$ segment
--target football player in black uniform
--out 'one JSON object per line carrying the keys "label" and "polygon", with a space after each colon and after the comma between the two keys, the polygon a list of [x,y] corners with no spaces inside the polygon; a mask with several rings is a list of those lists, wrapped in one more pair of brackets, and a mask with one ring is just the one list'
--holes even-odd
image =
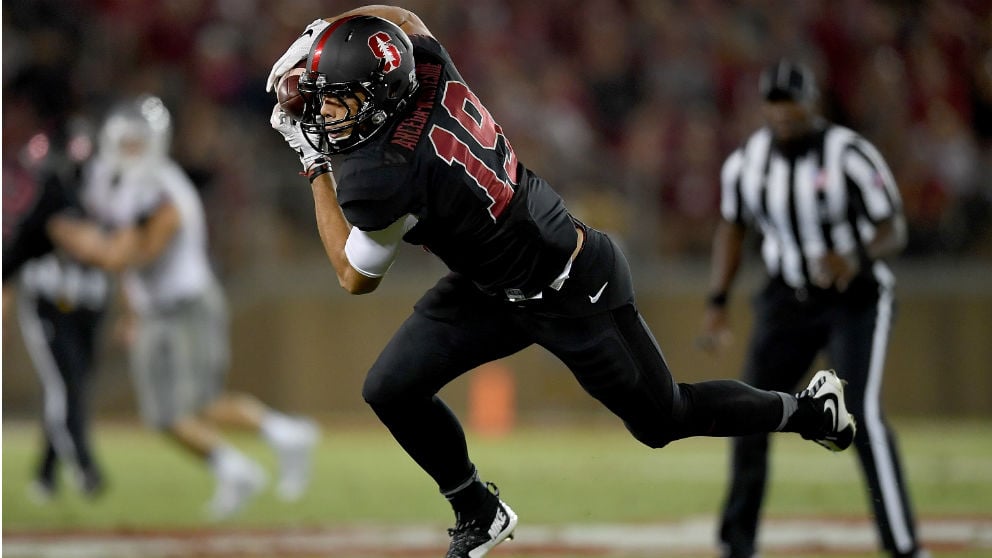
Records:
{"label": "football player in black uniform", "polygon": [[28,261],[52,252],[54,245],[46,230],[50,218],[58,214],[75,209],[77,204],[55,175],[39,176],[17,161],[17,156],[4,157],[3,172],[3,254],[2,272],[5,304],[12,292],[7,289],[13,285],[11,281]]}
{"label": "football player in black uniform", "polygon": [[315,20],[272,68],[268,89],[305,57],[299,88],[307,103],[299,123],[275,105],[270,122],[298,154],[312,186],[319,234],[342,287],[354,295],[374,291],[393,261],[399,241],[424,246],[451,269],[419,302],[368,372],[362,396],[410,456],[434,479],[456,513],[448,558],[479,557],[512,534],[518,519],[492,484],[482,482],[468,454],[465,437],[458,420],[436,394],[443,386],[470,369],[538,344],[565,363],[585,390],[617,415],[635,438],[654,449],[688,436],[726,436],[775,431],[795,431],[836,451],[848,447],[854,435],[855,423],[844,407],[842,386],[832,372],[823,371],[800,396],[758,390],[734,380],[676,384],[654,338],[637,311],[627,261],[612,239],[572,217],[551,185],[521,163],[499,125],[461,77],[448,54],[416,15],[398,7],[366,6],[326,20]]}

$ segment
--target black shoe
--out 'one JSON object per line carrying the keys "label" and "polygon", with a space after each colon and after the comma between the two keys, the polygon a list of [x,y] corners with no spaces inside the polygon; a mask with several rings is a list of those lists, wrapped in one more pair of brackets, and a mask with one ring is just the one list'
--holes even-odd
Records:
{"label": "black shoe", "polygon": [[455,527],[447,531],[452,540],[445,558],[480,558],[484,556],[494,547],[501,542],[513,538],[513,532],[518,522],[518,517],[506,503],[499,499],[499,490],[491,483],[487,483],[493,494],[483,511],[474,517],[458,520]]}
{"label": "black shoe", "polygon": [[96,469],[91,468],[83,471],[79,475],[78,481],[80,493],[88,499],[94,499],[99,497],[106,491],[106,484],[103,475]]}

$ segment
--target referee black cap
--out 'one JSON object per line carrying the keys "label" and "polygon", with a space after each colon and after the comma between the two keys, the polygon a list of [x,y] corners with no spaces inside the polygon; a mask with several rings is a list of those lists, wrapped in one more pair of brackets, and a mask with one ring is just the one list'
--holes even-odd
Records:
{"label": "referee black cap", "polygon": [[762,97],[767,101],[791,101],[803,103],[815,100],[817,96],[817,86],[812,71],[806,66],[786,59],[782,59],[764,70],[760,78],[759,87]]}

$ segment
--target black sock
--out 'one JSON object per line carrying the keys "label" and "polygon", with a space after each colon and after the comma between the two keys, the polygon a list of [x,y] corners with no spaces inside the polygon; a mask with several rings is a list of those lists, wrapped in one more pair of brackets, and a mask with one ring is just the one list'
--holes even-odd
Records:
{"label": "black sock", "polygon": [[458,521],[478,515],[491,495],[491,493],[475,472],[472,476],[463,483],[449,491],[442,492],[453,508]]}
{"label": "black sock", "polygon": [[781,431],[798,433],[806,439],[814,439],[820,437],[825,433],[824,424],[824,416],[812,403],[809,398],[797,397],[798,406],[797,409],[788,419],[785,426]]}

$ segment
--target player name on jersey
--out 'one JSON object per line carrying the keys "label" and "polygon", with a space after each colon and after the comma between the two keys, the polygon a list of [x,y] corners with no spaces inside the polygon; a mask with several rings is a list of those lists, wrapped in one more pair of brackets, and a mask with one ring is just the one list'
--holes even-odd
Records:
{"label": "player name on jersey", "polygon": [[425,63],[416,65],[416,73],[422,89],[419,95],[414,110],[398,124],[391,138],[389,143],[411,150],[415,149],[422,135],[427,122],[430,118],[432,108],[435,100],[442,68],[440,64]]}

